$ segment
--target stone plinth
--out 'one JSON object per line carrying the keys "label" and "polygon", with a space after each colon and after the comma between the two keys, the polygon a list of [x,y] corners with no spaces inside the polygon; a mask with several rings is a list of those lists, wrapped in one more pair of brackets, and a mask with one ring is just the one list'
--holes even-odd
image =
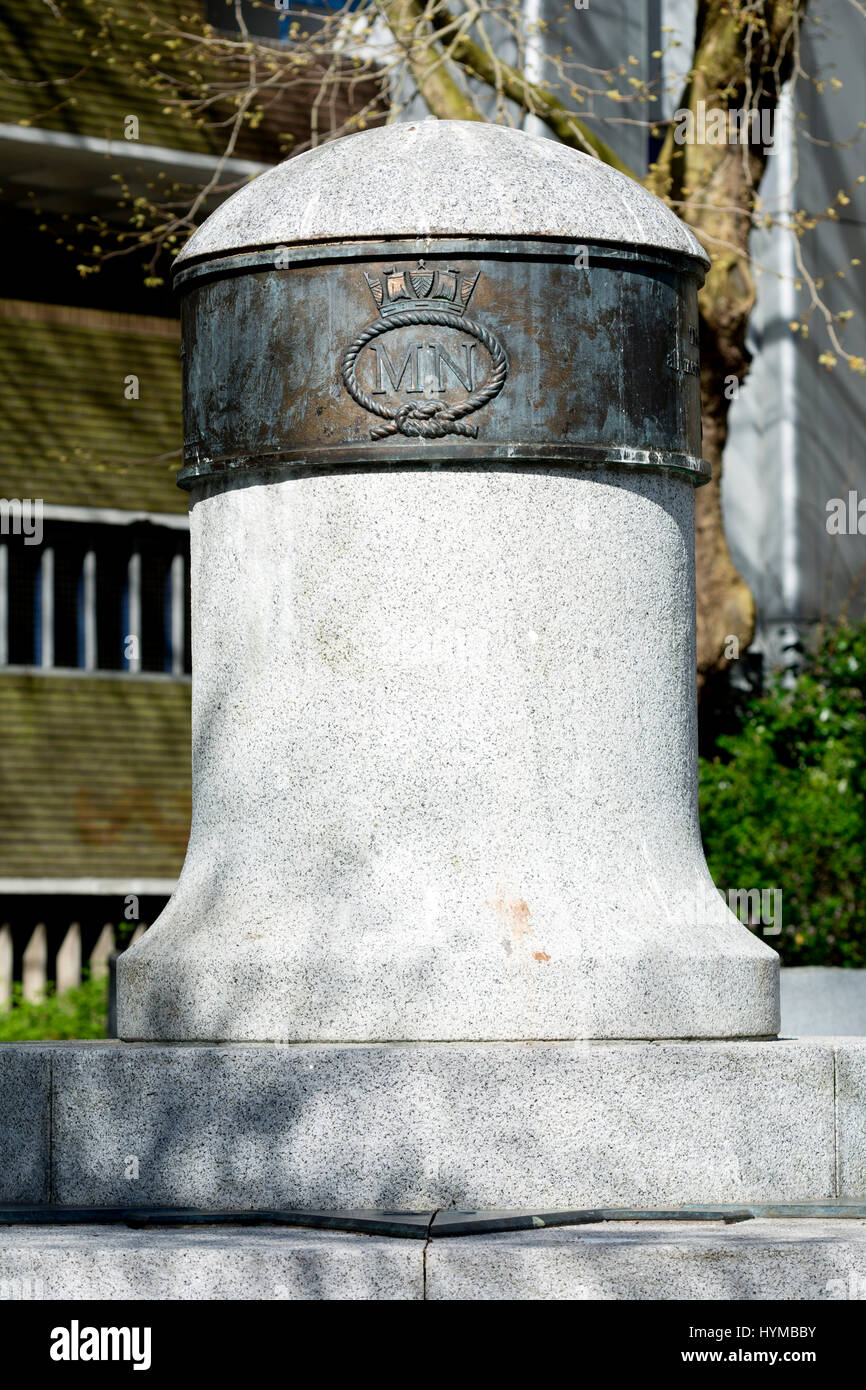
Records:
{"label": "stone plinth", "polygon": [[522,1300],[835,1301],[862,1300],[866,1291],[866,1229],[860,1221],[825,1219],[791,1221],[760,1219],[743,1223],[621,1223],[525,1232],[416,1241],[272,1227],[253,1230],[240,1226],[202,1230],[129,1230],[97,1226],[0,1228],[0,1264],[5,1298],[60,1300],[374,1300]]}
{"label": "stone plinth", "polygon": [[[102,1044],[6,1045],[0,1049],[0,1153],[12,1142],[18,1151],[18,1169],[0,1168],[0,1203],[37,1204],[53,1201],[67,1207],[197,1207],[208,1210],[389,1208],[406,1211],[437,1208],[539,1210],[866,1198],[866,1045],[855,1040],[773,1042],[212,1046]],[[17,1118],[27,1104],[34,1119],[25,1135]]]}
{"label": "stone plinth", "polygon": [[369,1236],[267,1228],[253,1230],[240,1226],[225,1228],[139,1231],[89,1225],[0,1228],[0,1297],[12,1300],[103,1300],[115,1305],[126,1300],[189,1301],[216,1300],[274,1301],[421,1300],[424,1296],[424,1258],[416,1243]]}
{"label": "stone plinth", "polygon": [[790,1035],[807,1036],[837,1035],[847,1037],[866,1036],[866,970],[826,966],[799,966],[783,968],[780,973],[780,998],[783,1030]]}
{"label": "stone plinth", "polygon": [[[433,1241],[427,1251],[425,1297],[429,1300],[554,1300],[587,1301],[652,1300],[689,1302],[842,1301],[866,1297],[866,1227],[860,1220],[758,1220],[735,1225],[617,1223],[608,1225]],[[700,1312],[691,1313],[693,1322],[702,1321]]]}

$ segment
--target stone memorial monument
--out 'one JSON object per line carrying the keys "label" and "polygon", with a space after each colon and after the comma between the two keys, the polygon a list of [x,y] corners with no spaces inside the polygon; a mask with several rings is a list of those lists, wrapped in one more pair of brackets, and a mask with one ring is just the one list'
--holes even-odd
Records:
{"label": "stone memorial monument", "polygon": [[[693,493],[710,475],[701,457],[697,294],[708,262],[701,245],[660,201],[601,162],[510,128],[433,120],[378,129],[327,144],[272,169],[224,203],[191,238],[175,264],[183,315],[184,461],[178,482],[191,493],[194,803],[188,853],[177,889],[161,918],[118,962],[119,1043],[0,1048],[0,1086],[11,1100],[0,1149],[9,1155],[0,1200],[38,1207],[303,1211],[307,1225],[346,1210],[518,1209],[529,1215],[586,1208],[856,1201],[866,1196],[866,1046],[852,1042],[778,1039],[778,957],[726,907],[706,871],[697,816]],[[484,1253],[475,1272],[440,1296],[485,1296]],[[786,1296],[797,1297],[805,1266],[794,1262]]]}
{"label": "stone memorial monument", "polygon": [[430,120],[335,142],[272,170],[217,210],[176,261],[184,324],[185,450],[180,482],[191,494],[194,677],[193,818],[188,857],[169,909],[119,965],[119,1032],[128,1039],[314,1042],[770,1036],[778,1031],[778,959],[722,903],[704,864],[697,815],[693,491],[709,474],[701,460],[697,293],[708,260],[696,240],[658,200],[601,163],[504,127]]}

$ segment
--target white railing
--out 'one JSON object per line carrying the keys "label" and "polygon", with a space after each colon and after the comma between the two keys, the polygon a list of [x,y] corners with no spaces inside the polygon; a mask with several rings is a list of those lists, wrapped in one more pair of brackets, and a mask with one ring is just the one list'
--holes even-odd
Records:
{"label": "white railing", "polygon": [[[83,955],[81,926],[77,921],[69,924],[52,964],[49,957],[46,923],[39,923],[33,929],[21,957],[21,985],[23,999],[35,1001],[44,996],[50,978],[55,981],[58,994],[81,984],[85,966],[92,978],[108,976],[110,957],[117,952],[116,932],[113,923],[105,923],[87,959]],[[15,952],[11,925],[0,923],[0,1008],[7,1007],[11,1001],[15,979]],[[138,940],[145,930],[144,924],[138,924],[129,944]]]}

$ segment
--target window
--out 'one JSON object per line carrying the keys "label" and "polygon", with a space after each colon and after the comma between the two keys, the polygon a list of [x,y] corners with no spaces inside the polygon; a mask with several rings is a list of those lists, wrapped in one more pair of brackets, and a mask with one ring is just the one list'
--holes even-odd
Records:
{"label": "window", "polygon": [[[357,8],[359,0],[243,0],[241,12],[249,34],[263,40],[278,43],[289,42],[292,22],[307,21],[308,27],[336,12],[343,11],[347,13]],[[207,0],[206,15],[208,23],[227,34],[236,34],[240,32],[236,18],[233,0]]]}
{"label": "window", "polygon": [[190,670],[189,633],[189,537],[184,530],[142,522],[124,525],[45,521],[41,545],[28,544],[24,535],[8,534],[0,537],[0,665],[68,669],[159,672],[181,675]]}

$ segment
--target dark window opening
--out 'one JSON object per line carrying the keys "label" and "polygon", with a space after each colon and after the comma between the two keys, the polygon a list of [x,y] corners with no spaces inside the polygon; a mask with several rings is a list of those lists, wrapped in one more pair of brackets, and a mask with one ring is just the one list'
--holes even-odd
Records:
{"label": "dark window opening", "polygon": [[27,545],[22,535],[11,534],[0,537],[5,553],[5,566],[0,567],[0,584],[5,570],[5,632],[0,632],[0,650],[7,665],[138,672],[189,673],[190,665],[189,541],[186,531],[147,523],[124,525],[44,522],[41,545]]}

